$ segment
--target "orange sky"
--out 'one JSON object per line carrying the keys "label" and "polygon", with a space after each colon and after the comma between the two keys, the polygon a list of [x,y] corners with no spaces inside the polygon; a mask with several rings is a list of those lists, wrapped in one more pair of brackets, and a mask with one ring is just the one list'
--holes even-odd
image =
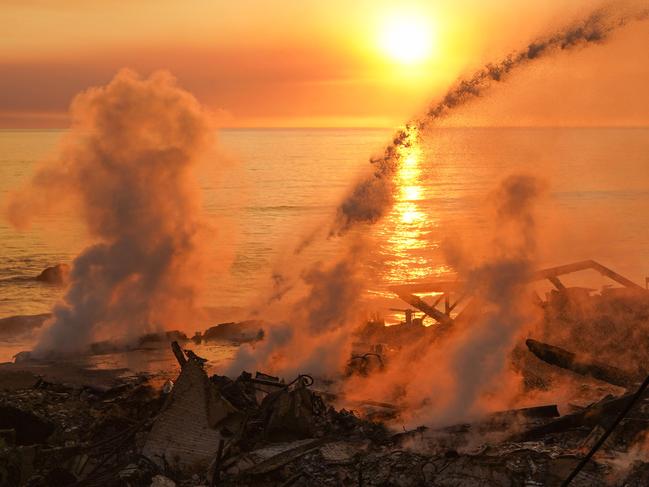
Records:
{"label": "orange sky", "polygon": [[[562,26],[594,4],[594,0],[501,0],[411,1],[391,2],[376,0],[240,0],[232,1],[210,0],[94,0],[4,0],[0,6],[0,25],[4,28],[0,45],[0,127],[63,127],[67,125],[66,110],[72,97],[82,89],[107,82],[119,68],[129,67],[145,74],[159,68],[170,70],[186,88],[219,114],[223,126],[393,126],[412,116],[461,73],[502,55],[545,32],[547,26]],[[648,122],[649,98],[642,91],[649,80],[647,23],[622,33],[595,53],[578,53],[569,61],[558,59],[511,85],[514,93],[496,106],[486,103],[482,112],[465,115],[458,123],[491,124],[643,125]],[[418,19],[429,28],[430,54],[420,62],[405,64],[388,56],[381,44],[395,18]],[[556,89],[568,94],[557,108]],[[562,77],[554,76],[553,69],[561,69]],[[618,90],[622,78],[627,90]]]}

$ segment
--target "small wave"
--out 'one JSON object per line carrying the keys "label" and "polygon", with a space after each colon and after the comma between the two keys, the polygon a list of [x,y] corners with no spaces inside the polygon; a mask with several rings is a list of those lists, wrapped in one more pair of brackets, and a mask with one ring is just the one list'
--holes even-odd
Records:
{"label": "small wave", "polygon": [[13,284],[29,282],[38,282],[35,276],[11,276],[13,277],[0,278],[0,284]]}
{"label": "small wave", "polygon": [[278,205],[276,206],[262,206],[246,207],[245,210],[249,212],[257,213],[276,212],[306,212],[321,211],[327,209],[331,209],[335,207],[333,205],[325,206],[322,205],[318,206],[290,205]]}

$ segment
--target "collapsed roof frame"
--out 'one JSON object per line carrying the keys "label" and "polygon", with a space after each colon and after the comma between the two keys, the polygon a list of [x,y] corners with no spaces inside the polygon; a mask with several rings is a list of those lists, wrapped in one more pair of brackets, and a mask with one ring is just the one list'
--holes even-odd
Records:
{"label": "collapsed roof frame", "polygon": [[[454,318],[450,315],[460,303],[471,297],[471,293],[465,289],[465,283],[461,281],[440,281],[436,282],[392,286],[387,288],[405,302],[427,315],[440,325],[450,326],[461,314]],[[593,260],[586,260],[540,270],[533,273],[527,282],[547,280],[560,292],[566,292],[566,287],[558,277],[563,275],[591,269],[628,289],[648,293],[646,289],[607,267]],[[433,304],[429,304],[417,295],[424,293],[440,293]],[[444,299],[444,311],[437,309],[437,305]],[[459,295],[454,301],[451,294]]]}

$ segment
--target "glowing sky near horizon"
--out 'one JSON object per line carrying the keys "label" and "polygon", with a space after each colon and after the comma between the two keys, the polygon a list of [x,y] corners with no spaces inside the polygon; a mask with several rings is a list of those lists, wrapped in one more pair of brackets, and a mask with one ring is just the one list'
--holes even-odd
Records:
{"label": "glowing sky near horizon", "polygon": [[[594,0],[534,0],[530,2],[462,0],[357,1],[225,0],[140,0],[132,2],[109,0],[86,2],[79,0],[4,0],[0,5],[0,23],[3,27],[3,40],[0,44],[0,127],[66,127],[66,110],[73,96],[85,88],[106,83],[123,66],[147,74],[159,68],[171,71],[182,84],[216,112],[225,126],[393,126],[411,117],[458,76],[487,61],[497,59],[546,32],[548,27],[563,25],[593,9]],[[506,124],[524,115],[528,123],[552,123],[557,117],[569,124],[639,124],[646,120],[646,101],[615,100],[601,90],[614,86],[619,75],[639,87],[647,81],[646,29],[620,35],[627,49],[623,56],[611,49],[580,64],[579,59],[571,64],[573,71],[547,89],[553,94],[568,81],[576,103],[564,102],[558,113],[531,113],[528,105],[507,114]],[[602,83],[587,79],[587,92],[573,85],[595,75]],[[545,99],[533,99],[533,106],[547,111]],[[592,62],[599,66],[604,62],[609,69],[592,70]]]}

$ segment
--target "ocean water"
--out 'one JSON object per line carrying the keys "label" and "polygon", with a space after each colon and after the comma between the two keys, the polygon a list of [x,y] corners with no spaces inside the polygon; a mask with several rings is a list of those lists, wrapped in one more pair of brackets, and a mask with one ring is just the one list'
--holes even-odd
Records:
{"label": "ocean water", "polygon": [[[531,173],[542,180],[547,192],[538,205],[537,234],[539,265],[555,265],[589,258],[596,259],[641,284],[649,272],[649,128],[443,128],[423,134],[397,175],[398,189],[393,210],[379,225],[363,230],[373,241],[371,260],[377,271],[371,287],[380,292],[389,284],[418,282],[453,275],[443,256],[450,240],[479,255],[488,253],[493,230],[489,213],[490,194],[503,178],[512,173]],[[222,268],[210,275],[204,303],[238,319],[267,285],[274,265],[285,260],[297,242],[314,229],[327,227],[337,204],[354,181],[369,168],[368,157],[380,153],[390,138],[392,130],[338,129],[221,129],[218,152],[210,155],[197,173],[206,214],[218,234],[211,251],[225,260]],[[53,212],[38,216],[28,230],[18,231],[0,218],[0,317],[45,312],[62,296],[63,289],[32,280],[43,268],[61,262],[69,262],[90,241],[76,215]],[[53,130],[0,130],[0,200],[29,179],[39,161],[53,156],[64,132]],[[309,251],[312,259],[326,260],[339,252],[339,239],[323,239]]]}

